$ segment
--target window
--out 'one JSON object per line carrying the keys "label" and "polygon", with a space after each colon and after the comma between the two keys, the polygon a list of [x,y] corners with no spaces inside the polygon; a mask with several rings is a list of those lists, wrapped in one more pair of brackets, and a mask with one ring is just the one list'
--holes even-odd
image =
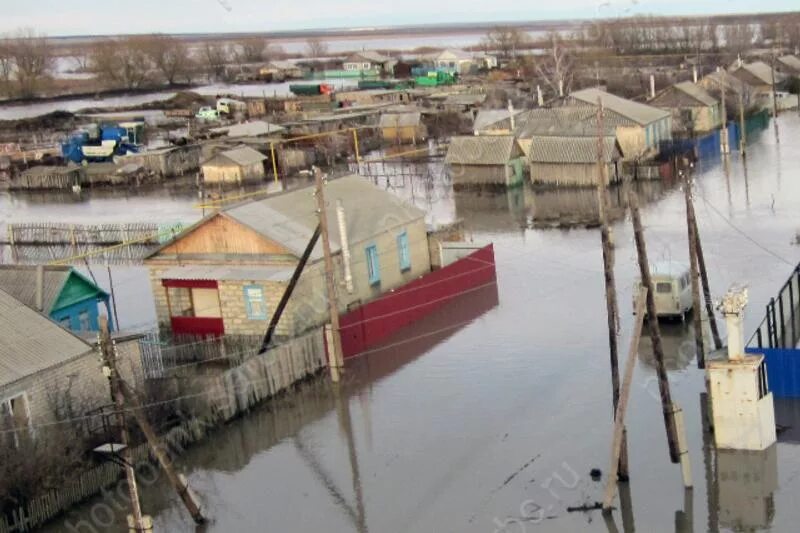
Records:
{"label": "window", "polygon": [[177,317],[190,317],[194,316],[194,312],[190,288],[182,287],[167,287],[167,293],[170,310],[170,316]]}
{"label": "window", "polygon": [[244,287],[244,298],[247,316],[252,320],[265,320],[267,317],[267,311],[263,287],[256,285],[249,285]]}
{"label": "window", "polygon": [[88,310],[84,310],[79,313],[79,331],[90,331],[90,319]]}
{"label": "window", "polygon": [[411,269],[411,261],[408,237],[407,232],[405,230],[397,236],[397,247],[399,262],[400,271],[405,271]]}
{"label": "window", "polygon": [[215,288],[206,288],[168,287],[168,300],[171,317],[179,317],[221,318],[221,313],[218,290]]}
{"label": "window", "polygon": [[375,285],[380,283],[380,268],[377,247],[374,245],[370,245],[365,249],[366,257],[368,278],[371,285]]}
{"label": "window", "polygon": [[672,284],[669,282],[660,282],[656,284],[656,292],[662,294],[667,294],[672,292]]}
{"label": "window", "polygon": [[[29,408],[26,394],[22,393],[14,397],[0,401],[0,432],[0,443],[5,446],[16,448],[20,447],[20,438],[24,436],[24,431],[29,428],[30,423]],[[7,430],[17,430],[9,432]]]}

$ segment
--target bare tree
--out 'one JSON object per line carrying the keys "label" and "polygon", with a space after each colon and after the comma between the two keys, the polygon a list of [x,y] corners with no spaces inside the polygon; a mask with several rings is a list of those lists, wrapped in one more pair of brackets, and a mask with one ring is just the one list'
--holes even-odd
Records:
{"label": "bare tree", "polygon": [[102,80],[114,86],[129,89],[141,88],[148,81],[151,68],[151,63],[147,53],[149,40],[145,37],[129,37],[121,39],[109,39],[97,42],[93,47],[90,53],[90,60],[91,70]]}
{"label": "bare tree", "polygon": [[263,61],[268,47],[268,43],[266,39],[259,37],[253,37],[239,40],[235,46],[235,58],[238,63],[257,63]]}
{"label": "bare tree", "polygon": [[318,38],[309,38],[306,43],[307,55],[312,58],[317,58],[324,57],[328,52],[328,45],[323,41]]}
{"label": "bare tree", "polygon": [[0,37],[0,94],[11,95],[11,80],[14,67],[13,64],[13,57],[10,40],[6,37]]}
{"label": "bare tree", "polygon": [[554,32],[547,36],[551,46],[546,56],[542,57],[535,65],[535,69],[538,75],[551,89],[557,96],[564,96],[570,92],[573,80],[573,60],[560,36]]}
{"label": "bare tree", "polygon": [[755,39],[755,33],[753,27],[747,23],[739,23],[725,26],[723,30],[724,41],[728,50],[737,53],[741,53],[751,47]]}
{"label": "bare tree", "polygon": [[504,59],[513,56],[529,40],[528,35],[517,28],[505,26],[497,26],[488,32],[486,38],[486,46],[491,50],[496,50]]}
{"label": "bare tree", "polygon": [[142,43],[146,54],[152,62],[154,66],[161,74],[169,85],[173,85],[179,77],[189,80],[190,76],[191,63],[192,63],[186,43],[180,39],[165,35],[152,35]]}
{"label": "bare tree", "polygon": [[200,62],[204,67],[209,79],[221,79],[224,75],[226,65],[230,59],[230,55],[229,51],[223,43],[215,42],[206,42],[200,53]]}
{"label": "bare tree", "polygon": [[18,83],[20,96],[29,97],[35,95],[42,82],[51,72],[53,65],[53,59],[51,47],[46,37],[38,34],[33,29],[25,29],[20,31],[8,41],[8,45],[16,79]]}

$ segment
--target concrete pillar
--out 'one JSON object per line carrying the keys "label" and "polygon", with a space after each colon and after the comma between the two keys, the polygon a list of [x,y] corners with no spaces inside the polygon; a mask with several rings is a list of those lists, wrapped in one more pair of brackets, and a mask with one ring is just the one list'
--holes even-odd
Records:
{"label": "concrete pillar", "polygon": [[512,101],[509,98],[508,103],[508,107],[510,123],[510,128],[512,133],[514,132],[515,128],[515,124],[514,109]]}
{"label": "concrete pillar", "polygon": [[336,206],[337,218],[340,236],[340,241],[344,271],[344,275],[347,292],[352,295],[354,289],[353,282],[351,262],[351,255],[350,253],[345,211],[341,199],[337,199]]}
{"label": "concrete pillar", "polygon": [[698,70],[696,65],[694,65],[693,68],[693,83],[697,84],[698,80]]}
{"label": "concrete pillar", "polygon": [[655,98],[656,94],[655,85],[655,78],[654,74],[650,74],[650,96],[651,98]]}
{"label": "concrete pillar", "polygon": [[544,106],[543,95],[540,85],[537,85],[537,102],[539,107],[540,107]]}
{"label": "concrete pillar", "polygon": [[743,288],[741,289],[733,288],[727,292],[722,301],[720,308],[725,317],[728,334],[728,359],[731,361],[741,361],[744,357],[744,342],[743,319],[744,309],[747,303],[748,297],[747,290]]}

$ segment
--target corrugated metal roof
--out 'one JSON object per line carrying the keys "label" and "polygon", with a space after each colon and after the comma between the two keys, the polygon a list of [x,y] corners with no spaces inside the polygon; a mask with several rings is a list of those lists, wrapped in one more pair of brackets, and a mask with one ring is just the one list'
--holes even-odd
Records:
{"label": "corrugated metal roof", "polygon": [[623,98],[606,92],[596,88],[589,88],[571,93],[570,97],[592,105],[596,105],[600,97],[604,107],[629,119],[640,125],[647,125],[657,120],[670,116],[670,112],[644,104]]}
{"label": "corrugated metal roof", "polygon": [[[766,85],[772,85],[772,67],[761,61],[755,61],[755,62],[743,64],[740,68],[746,71]],[[776,81],[780,80],[779,76],[776,72]]]}
{"label": "corrugated metal roof", "polygon": [[786,55],[779,58],[778,61],[779,61],[793,70],[800,73],[800,58],[793,55]]}
{"label": "corrugated metal roof", "polygon": [[690,81],[674,84],[674,88],[688,95],[702,104],[709,106],[715,105],[719,102],[706,91],[706,90]]}
{"label": "corrugated metal roof", "polygon": [[485,136],[472,136],[452,137],[445,160],[446,164],[474,165],[506,165],[512,157],[517,140],[511,135],[487,135]]}
{"label": "corrugated metal roof", "polygon": [[[6,291],[10,295],[24,304],[34,308],[36,304],[36,266],[18,265],[0,265],[0,290]],[[71,270],[70,266],[45,266],[43,274],[43,313],[48,314],[55,303],[63,287],[70,275]]]}
{"label": "corrugated metal roof", "polygon": [[[598,138],[583,137],[541,136],[532,138],[531,148],[529,157],[531,162],[538,163],[580,163],[591,164],[597,162],[598,148]],[[608,136],[603,138],[603,151],[605,162],[610,162],[620,157],[620,153],[614,136]]]}
{"label": "corrugated metal roof", "polygon": [[191,266],[180,266],[171,268],[165,271],[159,276],[163,279],[174,280],[203,280],[226,281],[269,281],[284,282],[289,280],[293,273],[293,268],[267,267],[225,266],[195,265]]}
{"label": "corrugated metal roof", "polygon": [[241,146],[236,148],[219,153],[206,163],[208,163],[220,157],[223,157],[236,164],[241,166],[245,166],[260,163],[267,159],[263,154],[247,146]]}
{"label": "corrugated metal roof", "polygon": [[[587,105],[550,108],[539,108],[531,110],[519,120],[520,124],[516,130],[518,138],[526,139],[536,136],[552,135],[559,136],[591,136],[596,137],[598,133],[597,116],[597,108]],[[633,122],[605,109],[603,120],[603,124],[606,135],[614,133],[616,126],[633,124]]]}
{"label": "corrugated metal roof", "polygon": [[[473,123],[473,130],[480,131],[487,129],[491,126],[500,122],[509,120],[512,114],[508,109],[482,109],[478,111]],[[514,110],[513,114],[515,118],[526,112],[524,110]]]}
{"label": "corrugated metal roof", "polygon": [[486,94],[451,94],[446,97],[443,103],[446,105],[477,105],[486,100]]}
{"label": "corrugated metal roof", "polygon": [[[387,230],[424,217],[424,212],[389,192],[381,189],[359,176],[352,175],[328,181],[325,190],[331,247],[335,251],[340,249],[340,238],[336,212],[337,199],[342,201],[346,214],[348,237],[351,243],[363,242],[373,238]],[[296,256],[301,256],[318,223],[314,187],[306,187],[225,209],[222,213],[287,248]],[[311,256],[315,260],[322,257],[322,243],[318,243]]]}
{"label": "corrugated metal roof", "polygon": [[253,137],[280,133],[286,130],[284,127],[264,121],[252,121],[234,125],[226,128],[228,137]]}
{"label": "corrugated metal roof", "polygon": [[85,354],[92,350],[90,345],[22,303],[0,289],[0,387],[7,385],[25,377]]}
{"label": "corrugated metal roof", "polygon": [[375,63],[383,63],[394,60],[393,58],[382,54],[378,52],[374,51],[370,51],[360,51],[353,54],[347,58],[346,62],[350,62],[351,59],[356,58],[362,58],[370,62]]}
{"label": "corrugated metal roof", "polygon": [[383,128],[396,127],[414,127],[419,125],[421,121],[421,112],[407,112],[405,113],[398,113],[382,114],[379,123],[379,127]]}

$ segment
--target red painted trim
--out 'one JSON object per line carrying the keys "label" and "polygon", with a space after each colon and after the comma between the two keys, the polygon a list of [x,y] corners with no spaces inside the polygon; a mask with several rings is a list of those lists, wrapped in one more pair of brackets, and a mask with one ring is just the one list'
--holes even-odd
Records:
{"label": "red painted trim", "polygon": [[184,288],[218,288],[218,282],[214,280],[179,280],[163,279],[161,284],[165,287]]}
{"label": "red painted trim", "polygon": [[353,357],[376,345],[397,331],[425,317],[437,309],[452,301],[458,296],[496,281],[496,272],[493,245],[489,245],[443,268],[430,273],[345,314],[340,316],[340,328],[344,358]]}
{"label": "red painted trim", "polygon": [[207,335],[220,336],[224,334],[224,324],[222,318],[185,317],[171,317],[171,325],[173,333],[178,334]]}

